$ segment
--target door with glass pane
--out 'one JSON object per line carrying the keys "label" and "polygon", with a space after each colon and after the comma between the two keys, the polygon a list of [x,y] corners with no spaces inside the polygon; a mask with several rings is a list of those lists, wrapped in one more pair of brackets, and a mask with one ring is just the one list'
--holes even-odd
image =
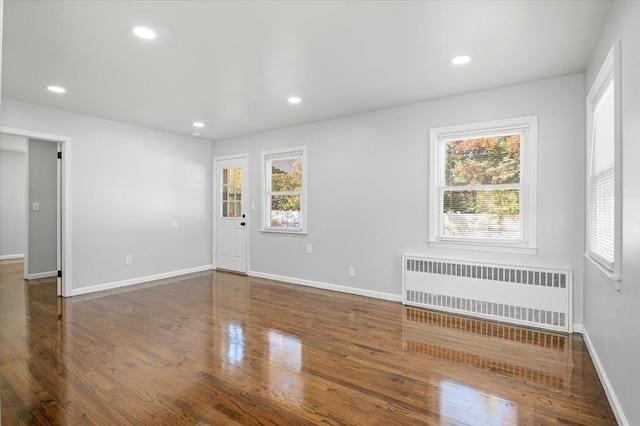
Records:
{"label": "door with glass pane", "polygon": [[237,272],[246,273],[247,269],[247,263],[246,258],[247,246],[246,242],[247,234],[248,215],[245,206],[248,165],[247,156],[232,158],[223,158],[214,160],[216,198],[215,211],[215,259],[216,269],[223,269]]}

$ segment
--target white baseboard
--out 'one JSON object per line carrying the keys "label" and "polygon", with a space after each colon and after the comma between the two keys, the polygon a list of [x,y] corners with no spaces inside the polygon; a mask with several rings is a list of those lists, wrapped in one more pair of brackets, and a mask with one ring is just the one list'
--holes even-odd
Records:
{"label": "white baseboard", "polygon": [[14,254],[10,255],[4,255],[0,256],[0,260],[20,259],[23,258],[24,258],[24,254]]}
{"label": "white baseboard", "polygon": [[358,288],[339,285],[321,282],[290,277],[254,271],[248,271],[249,276],[273,280],[280,281],[287,283],[296,284],[316,288],[369,297],[379,299],[400,302],[402,301],[402,296],[394,294],[362,289]]}
{"label": "white baseboard", "polygon": [[58,273],[56,269],[55,271],[42,272],[42,273],[27,274],[26,277],[27,280],[42,279],[40,278],[56,277]]}
{"label": "white baseboard", "polygon": [[623,426],[630,426],[624,414],[621,406],[604,368],[601,362],[593,344],[585,327],[583,325],[582,330],[583,338],[587,347],[588,351],[595,366],[596,371],[602,383],[610,405],[619,424]]}
{"label": "white baseboard", "polygon": [[131,279],[108,283],[74,289],[71,292],[71,296],[75,296],[118,288],[143,283],[163,279],[170,278],[182,275],[210,270],[212,269],[210,265],[204,265],[202,266],[174,271],[158,274],[145,276]]}
{"label": "white baseboard", "polygon": [[583,324],[575,323],[573,325],[573,332],[576,333],[582,334],[583,332]]}

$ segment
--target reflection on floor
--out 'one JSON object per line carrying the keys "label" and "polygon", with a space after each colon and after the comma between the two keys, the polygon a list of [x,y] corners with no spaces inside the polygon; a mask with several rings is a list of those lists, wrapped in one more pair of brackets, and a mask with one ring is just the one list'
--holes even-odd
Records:
{"label": "reflection on floor", "polygon": [[[488,371],[501,373],[530,381],[540,382],[553,388],[564,388],[565,384],[571,381],[573,363],[570,336],[532,329],[527,329],[474,319],[411,308],[405,308],[404,339],[407,350],[441,358]],[[457,335],[468,334],[464,339],[457,339]],[[523,352],[533,356],[523,359]]]}
{"label": "reflection on floor", "polygon": [[493,425],[513,425],[518,424],[518,406],[512,402],[454,382],[443,381],[440,385],[440,393],[441,397],[440,412],[443,417],[451,420],[459,424],[476,425],[480,426]]}
{"label": "reflection on floor", "polygon": [[55,295],[55,279],[22,281],[22,262],[0,262],[0,384],[3,424],[319,424],[403,425],[428,424],[467,425],[616,424],[580,335],[567,336],[406,307],[401,304],[222,273],[206,272],[95,294],[59,300]]}

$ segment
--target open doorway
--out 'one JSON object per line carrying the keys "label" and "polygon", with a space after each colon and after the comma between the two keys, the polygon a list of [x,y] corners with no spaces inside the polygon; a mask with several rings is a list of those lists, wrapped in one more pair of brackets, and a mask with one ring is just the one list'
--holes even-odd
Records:
{"label": "open doorway", "polygon": [[0,132],[0,140],[2,168],[2,223],[3,240],[0,250],[0,259],[4,262],[24,262],[24,278],[28,280],[43,279],[56,280],[57,296],[72,296],[71,275],[71,257],[70,168],[71,138],[35,132],[1,127]]}
{"label": "open doorway", "polygon": [[[62,271],[60,262],[61,258],[60,241],[60,206],[60,171],[58,153],[60,149],[59,143],[50,141],[27,138],[26,143],[26,232],[26,239],[24,271],[24,278],[28,280],[46,278],[59,276],[58,271]],[[58,287],[58,296],[62,290]]]}
{"label": "open doorway", "polygon": [[[2,170],[0,194],[2,205],[2,214],[0,220],[0,231],[3,236],[0,246],[0,255],[3,260],[14,260],[23,259],[23,275],[25,280],[37,280],[58,277],[62,271],[60,242],[61,218],[60,188],[61,180],[58,154],[61,143],[28,138],[18,135],[0,134],[0,166]],[[61,295],[61,282],[56,283],[57,296]]]}

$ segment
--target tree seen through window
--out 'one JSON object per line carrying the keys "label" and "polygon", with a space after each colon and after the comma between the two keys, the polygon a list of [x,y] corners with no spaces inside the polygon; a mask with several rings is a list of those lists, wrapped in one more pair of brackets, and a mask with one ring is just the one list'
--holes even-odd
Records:
{"label": "tree seen through window", "polygon": [[520,185],[520,134],[507,135],[447,141],[445,145],[444,183],[446,188],[443,192],[444,236],[451,236],[516,239],[520,237],[520,189],[516,186]]}

